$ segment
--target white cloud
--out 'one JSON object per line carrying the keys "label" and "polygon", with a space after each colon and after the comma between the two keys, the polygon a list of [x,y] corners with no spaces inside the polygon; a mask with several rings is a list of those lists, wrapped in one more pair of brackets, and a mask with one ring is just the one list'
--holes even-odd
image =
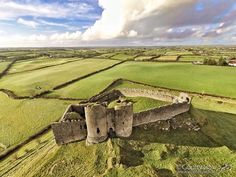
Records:
{"label": "white cloud", "polygon": [[50,35],[45,35],[41,34],[37,35],[36,34],[27,36],[17,35],[11,35],[10,37],[4,36],[0,36],[0,47],[38,47],[49,46],[47,47],[54,46],[74,46],[78,45],[79,42],[81,42],[81,33],[80,31],[76,31],[76,32],[55,33]]}
{"label": "white cloud", "polygon": [[3,34],[5,34],[5,31],[1,30],[0,31],[0,35]]}
{"label": "white cloud", "polygon": [[84,33],[83,38],[85,40],[104,39],[108,39],[115,38],[121,36],[125,34],[129,35],[129,30],[126,29],[126,26],[133,21],[136,21],[140,19],[144,18],[148,16],[154,11],[162,7],[162,5],[167,1],[165,0],[139,0],[137,3],[137,0],[121,0],[117,1],[105,0],[99,0],[99,5],[104,9],[101,18],[95,22],[95,24],[91,27]]}
{"label": "white cloud", "polygon": [[26,26],[33,27],[31,28],[36,28],[39,24],[37,22],[29,20],[26,20],[22,18],[18,18],[17,23],[22,24]]}
{"label": "white cloud", "polygon": [[[101,18],[96,21],[94,25],[87,29],[83,35],[83,40],[91,41],[96,40],[104,40],[128,37],[137,37],[145,39],[162,39],[177,39],[195,37],[200,37],[200,34],[210,31],[207,27],[219,24],[219,28],[216,29],[216,34],[223,34],[229,31],[224,29],[229,25],[236,23],[236,9],[232,11],[232,7],[236,0],[230,0],[226,2],[221,1],[218,3],[212,3],[211,1],[199,0],[183,0],[179,1],[173,0],[138,0],[121,0],[117,1],[105,0],[99,0],[99,5],[104,9]],[[196,10],[197,3],[203,3],[204,7],[200,12]],[[223,18],[227,10],[228,13],[227,18]],[[217,20],[216,17],[223,17]],[[197,31],[196,29],[199,29],[203,31]]]}
{"label": "white cloud", "polygon": [[81,39],[81,32],[79,31],[75,31],[77,32],[69,33],[70,32],[63,33],[59,34],[61,33],[56,33],[50,36],[49,39],[53,41],[53,40],[58,41],[63,40],[61,41],[68,40],[77,40],[77,41]]}
{"label": "white cloud", "polygon": [[43,20],[38,20],[36,21],[44,25],[55,26],[63,27],[68,28],[69,28],[69,25],[63,24],[64,23],[59,23],[51,22]]}
{"label": "white cloud", "polygon": [[127,36],[130,37],[135,37],[139,34],[134,30],[130,30]]}
{"label": "white cloud", "polygon": [[17,18],[23,16],[45,17],[59,18],[70,17],[77,17],[92,18],[96,18],[98,17],[92,14],[89,14],[89,11],[93,9],[90,5],[76,1],[72,3],[63,4],[57,3],[46,3],[48,4],[44,3],[43,4],[36,1],[34,1],[30,3],[21,3],[10,0],[0,0],[0,19],[12,19]]}
{"label": "white cloud", "polygon": [[[42,20],[47,18],[40,18],[42,17],[63,18],[63,17],[72,19],[75,17],[82,16],[86,18],[90,16],[91,7],[80,1],[70,1],[78,3],[68,3],[65,5],[57,3],[48,3],[44,4],[36,3],[20,4],[13,1],[0,0],[0,19],[11,18],[18,19],[19,23],[35,28],[40,25],[40,27],[45,29],[42,34],[30,35],[23,38],[26,42],[22,45],[37,44],[46,46],[51,45],[88,45],[116,45],[143,44],[152,45],[158,42],[166,44],[173,42],[180,43],[189,42],[191,45],[193,41],[209,41],[214,38],[218,37],[232,39],[232,34],[236,28],[236,9],[232,8],[236,0],[220,1],[214,4],[212,1],[200,0],[180,0],[182,1],[173,0],[98,0],[99,6],[103,8],[102,16],[90,27],[83,23],[78,29],[77,26],[71,26],[65,23],[59,23],[50,21]],[[50,26],[66,27],[66,31],[76,31],[72,32],[57,33],[57,29]],[[200,11],[196,10],[197,3],[204,3],[204,8]],[[25,20],[22,16],[33,16],[34,21]],[[22,38],[15,38],[20,40],[10,39],[17,44],[21,42]],[[76,30],[85,30],[84,34]],[[45,32],[48,30],[55,30],[55,32]],[[5,44],[0,38],[0,43]]]}

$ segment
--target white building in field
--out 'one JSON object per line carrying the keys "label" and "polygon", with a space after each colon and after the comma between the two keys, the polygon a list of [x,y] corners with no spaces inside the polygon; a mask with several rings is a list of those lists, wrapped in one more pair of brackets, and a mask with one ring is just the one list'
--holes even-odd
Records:
{"label": "white building in field", "polygon": [[228,64],[229,66],[233,66],[236,67],[236,58],[229,60]]}

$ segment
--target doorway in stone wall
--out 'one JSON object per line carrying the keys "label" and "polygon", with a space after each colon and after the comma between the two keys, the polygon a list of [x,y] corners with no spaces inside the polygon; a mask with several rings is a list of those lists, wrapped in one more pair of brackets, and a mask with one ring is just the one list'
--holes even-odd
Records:
{"label": "doorway in stone wall", "polygon": [[114,128],[109,128],[108,136],[111,138],[117,137],[116,136],[116,134],[114,130],[112,129]]}

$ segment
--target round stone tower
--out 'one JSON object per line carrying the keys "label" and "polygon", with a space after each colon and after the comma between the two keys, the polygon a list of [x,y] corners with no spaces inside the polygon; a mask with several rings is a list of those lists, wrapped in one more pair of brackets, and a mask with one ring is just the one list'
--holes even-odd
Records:
{"label": "round stone tower", "polygon": [[107,131],[107,123],[106,108],[103,106],[99,104],[93,104],[85,107],[85,113],[87,128],[87,142],[90,143],[97,143],[102,142],[106,140],[108,136]]}
{"label": "round stone tower", "polygon": [[127,104],[122,103],[121,105],[115,107],[115,127],[116,135],[119,137],[129,137],[132,133],[133,115],[133,104],[131,103],[125,103]]}

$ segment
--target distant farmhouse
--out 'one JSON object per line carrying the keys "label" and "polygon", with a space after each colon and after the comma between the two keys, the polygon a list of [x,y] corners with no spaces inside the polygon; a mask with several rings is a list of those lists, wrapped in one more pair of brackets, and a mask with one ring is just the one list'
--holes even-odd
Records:
{"label": "distant farmhouse", "polygon": [[[132,129],[137,126],[155,122],[163,120],[163,121],[173,119],[175,116],[189,111],[191,99],[187,94],[181,93],[179,97],[160,92],[143,90],[137,89],[127,89],[122,91],[114,90],[111,92],[99,95],[95,97],[89,102],[84,104],[72,105],[69,106],[59,122],[52,123],[52,127],[56,142],[59,145],[66,144],[72,142],[86,139],[88,144],[99,143],[105,141],[109,137],[129,137],[132,133]],[[171,99],[172,103],[164,106],[137,113],[133,112],[133,103],[123,99],[125,95],[130,93],[138,96],[158,98],[170,101]],[[113,108],[109,108],[108,104],[116,99],[116,106]]]}
{"label": "distant farmhouse", "polygon": [[229,60],[228,64],[229,66],[233,66],[236,67],[236,58],[233,58]]}

